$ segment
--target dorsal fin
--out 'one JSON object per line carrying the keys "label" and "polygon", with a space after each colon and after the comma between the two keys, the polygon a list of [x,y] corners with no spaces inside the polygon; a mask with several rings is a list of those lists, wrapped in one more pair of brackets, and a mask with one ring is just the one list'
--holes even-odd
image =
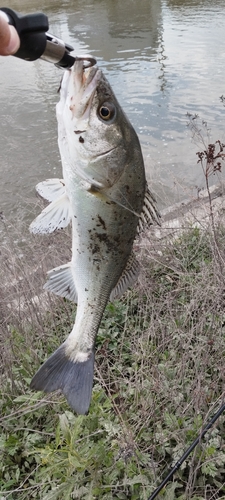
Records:
{"label": "dorsal fin", "polygon": [[112,301],[121,297],[129,287],[133,285],[137,279],[139,274],[140,268],[139,264],[133,252],[132,252],[128,260],[127,264],[120,277],[116,285],[112,291],[110,295],[110,299],[108,300]]}
{"label": "dorsal fin", "polygon": [[144,201],[141,214],[139,220],[137,231],[139,233],[154,223],[156,223],[160,226],[160,219],[161,217],[156,204],[156,200],[154,196],[148,187],[147,183],[146,185],[146,189]]}

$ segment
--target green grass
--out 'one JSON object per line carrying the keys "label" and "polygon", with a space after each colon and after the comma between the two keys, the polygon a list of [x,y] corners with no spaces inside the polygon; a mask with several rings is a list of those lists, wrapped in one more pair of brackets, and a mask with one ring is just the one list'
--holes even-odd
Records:
{"label": "green grass", "polygon": [[[17,253],[13,252],[14,266],[3,267],[11,282],[16,269],[25,269],[19,294],[26,297],[27,309],[13,309],[12,302],[18,294],[18,288],[3,301],[1,346],[2,360],[1,380],[0,499],[17,500],[84,499],[109,500],[113,499],[146,500],[199,433],[202,427],[219,407],[224,389],[225,313],[224,306],[224,265],[215,254],[211,230],[204,232],[191,228],[173,242],[159,242],[157,248],[148,248],[142,255],[142,271],[140,283],[121,300],[107,306],[99,331],[96,346],[96,364],[93,394],[89,416],[75,416],[61,394],[44,395],[30,391],[29,382],[36,369],[63,340],[71,330],[76,308],[64,300],[52,298],[46,310],[42,302],[33,304],[30,300],[30,293],[40,295],[46,269],[58,264],[61,257],[56,251],[55,239],[58,249],[63,242],[58,235],[44,241],[47,249],[42,259],[43,241],[33,240],[32,251],[41,265],[42,273],[37,281],[31,279],[26,266],[19,265]],[[167,500],[205,500],[225,498],[225,444],[224,417],[222,416],[182,466],[158,497]],[[225,231],[223,227],[217,227],[217,237],[221,258],[225,260]],[[11,252],[5,243],[2,259],[10,264]],[[67,260],[62,248],[63,262]]]}

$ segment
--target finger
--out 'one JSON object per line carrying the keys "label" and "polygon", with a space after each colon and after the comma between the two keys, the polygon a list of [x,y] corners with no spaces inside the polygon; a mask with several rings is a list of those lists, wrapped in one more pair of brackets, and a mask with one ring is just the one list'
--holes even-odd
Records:
{"label": "finger", "polygon": [[20,44],[20,40],[18,35],[14,27],[9,25],[2,14],[1,12],[0,14],[0,55],[7,55],[14,54],[19,48]]}

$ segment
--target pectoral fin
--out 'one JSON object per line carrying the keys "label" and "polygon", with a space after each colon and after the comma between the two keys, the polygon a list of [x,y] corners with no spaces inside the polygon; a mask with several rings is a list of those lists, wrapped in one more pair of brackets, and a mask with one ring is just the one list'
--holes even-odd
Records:
{"label": "pectoral fin", "polygon": [[108,300],[112,301],[119,298],[124,294],[126,290],[134,284],[138,277],[140,270],[140,266],[134,254],[135,253],[131,253],[126,266],[115,287],[112,291],[110,295],[110,299]]}
{"label": "pectoral fin", "polygon": [[71,219],[71,209],[69,199],[65,192],[62,196],[48,205],[41,213],[31,224],[29,229],[31,233],[38,234],[44,234],[51,233],[58,229],[62,229],[66,227],[70,223]]}
{"label": "pectoral fin", "polygon": [[35,188],[37,192],[41,197],[49,202],[51,202],[55,201],[60,197],[66,193],[65,187],[65,183],[63,179],[56,179],[52,178],[54,179],[48,179],[37,184]]}
{"label": "pectoral fin", "polygon": [[71,263],[69,263],[64,265],[57,267],[51,270],[47,273],[49,278],[44,287],[45,290],[50,291],[60,296],[68,299],[76,303],[77,303],[77,294],[75,286],[74,279],[72,274]]}

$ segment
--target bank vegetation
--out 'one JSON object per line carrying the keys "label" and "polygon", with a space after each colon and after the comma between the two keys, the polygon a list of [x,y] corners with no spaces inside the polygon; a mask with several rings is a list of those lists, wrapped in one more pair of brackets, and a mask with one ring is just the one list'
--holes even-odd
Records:
{"label": "bank vegetation", "polygon": [[[135,248],[141,263],[141,273],[138,283],[119,300],[108,304],[97,336],[95,374],[92,402],[88,416],[78,416],[73,413],[59,392],[48,395],[31,391],[29,385],[32,377],[40,365],[63,341],[71,330],[76,312],[76,305],[43,291],[47,270],[71,260],[71,239],[70,230],[43,237],[29,235],[27,228],[19,219],[14,225],[2,217],[1,224],[0,282],[0,351],[1,361],[0,378],[1,404],[0,417],[0,500],[81,500],[147,500],[151,494],[191,444],[224,401],[225,389],[225,236],[224,207],[216,213],[209,182],[213,175],[221,172],[225,145],[219,141],[210,145],[207,124],[201,123],[207,137],[205,141],[196,116],[189,115],[189,126],[194,139],[200,142],[201,149],[197,154],[198,162],[203,170],[207,193],[208,215],[204,220],[196,216],[183,218],[183,224],[176,218],[172,233],[167,224],[163,233],[150,232],[136,243]],[[159,495],[163,500],[208,500],[225,499],[225,437],[224,414],[204,437]]]}
{"label": "bank vegetation", "polygon": [[[137,243],[136,250],[141,260],[141,274],[138,283],[120,300],[108,304],[97,338],[96,349],[96,364],[92,402],[88,416],[78,416],[73,413],[60,393],[46,395],[30,391],[29,385],[31,378],[40,365],[59,345],[71,330],[77,307],[67,301],[46,293],[42,290],[47,270],[70,259],[71,238],[69,230],[48,237],[32,236],[23,228],[2,221],[1,274],[1,341],[0,491],[0,499],[23,500],[112,499],[147,500],[171,467],[181,456],[222,403],[224,396],[225,367],[224,362],[225,338],[225,225],[214,221],[205,228],[188,225],[174,237],[158,239],[149,234],[143,245]],[[167,500],[213,500],[225,497],[225,441],[224,416],[221,416],[158,497]],[[26,234],[23,241],[20,234]]]}

